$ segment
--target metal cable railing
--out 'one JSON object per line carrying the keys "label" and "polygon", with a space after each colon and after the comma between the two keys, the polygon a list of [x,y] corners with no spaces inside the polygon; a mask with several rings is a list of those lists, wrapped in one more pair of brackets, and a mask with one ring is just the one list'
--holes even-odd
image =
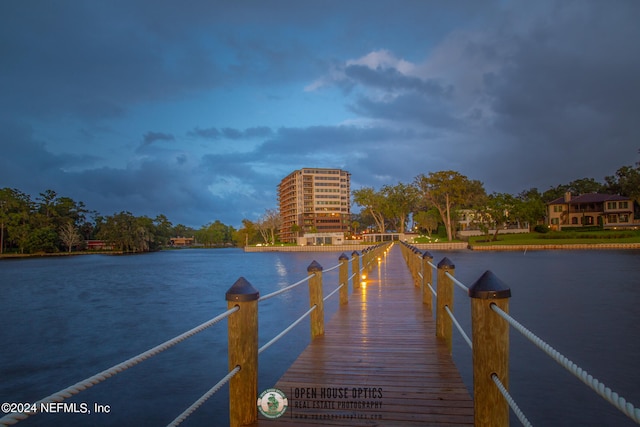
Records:
{"label": "metal cable railing", "polygon": [[[240,309],[236,306],[226,311],[204,323],[155,347],[103,371],[95,375],[57,392],[38,401],[34,404],[38,409],[42,403],[60,402],[87,389],[133,366],[168,349],[202,331],[224,319]],[[12,425],[38,412],[22,412],[20,413],[12,413],[0,418],[0,424],[5,426]]]}

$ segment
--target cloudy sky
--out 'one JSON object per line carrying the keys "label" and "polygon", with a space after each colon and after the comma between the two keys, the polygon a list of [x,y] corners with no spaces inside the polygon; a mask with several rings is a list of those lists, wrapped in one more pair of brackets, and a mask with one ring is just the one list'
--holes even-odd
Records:
{"label": "cloudy sky", "polygon": [[137,215],[165,214],[172,222],[198,227],[216,219],[238,227],[244,217],[253,220],[277,205],[276,186],[291,171],[305,167],[338,167],[352,173],[352,188],[412,182],[418,174],[451,169],[483,182],[487,191],[516,193],[534,186],[541,190],[587,176],[599,180],[640,159],[640,3],[636,0],[553,1],[305,0],[182,1],[155,0],[63,1],[0,1],[0,187],[15,187],[33,196],[49,188],[107,216],[125,209]]}

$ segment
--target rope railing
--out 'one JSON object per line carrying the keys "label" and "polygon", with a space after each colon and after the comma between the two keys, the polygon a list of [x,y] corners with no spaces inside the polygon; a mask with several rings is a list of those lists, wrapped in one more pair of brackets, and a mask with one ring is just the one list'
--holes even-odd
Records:
{"label": "rope railing", "polygon": [[[208,328],[228,317],[240,309],[237,307],[233,307],[206,322],[167,341],[101,372],[44,398],[37,401],[35,405],[38,409],[42,403],[61,402],[65,399],[77,394],[129,368],[166,350]],[[0,418],[0,426],[14,425],[18,422],[38,413],[36,412],[25,412],[21,413],[12,413]]]}
{"label": "rope railing", "polygon": [[[484,287],[476,288],[477,282],[470,287],[454,277],[455,266],[446,256],[436,265],[432,262],[433,256],[428,252],[423,252],[405,242],[403,249],[403,254],[417,286],[422,288],[423,302],[432,310],[432,295],[436,297],[436,305],[433,310],[436,316],[436,336],[441,337],[447,346],[450,353],[452,352],[452,330],[454,325],[473,353],[474,388],[474,409],[476,425],[485,425],[484,420],[488,420],[497,425],[508,425],[508,410],[510,406],[521,422],[526,419],[499,379],[500,375],[508,371],[508,354],[504,357],[492,352],[500,345],[483,347],[484,338],[480,335],[494,333],[493,325],[485,323],[480,316],[483,310],[483,305],[474,293],[481,294],[486,291]],[[456,286],[472,298],[472,315],[473,339],[465,331],[453,312],[453,297]],[[482,294],[482,298],[495,297],[496,293]],[[473,345],[475,338],[479,340],[477,347]],[[499,403],[500,398],[504,404],[504,409]],[[432,284],[437,281],[437,291]],[[437,280],[433,273],[434,269],[437,274]],[[525,420],[524,425],[531,425]]]}
{"label": "rope railing", "polygon": [[511,396],[496,374],[492,374],[491,377],[492,379],[514,413],[523,426],[528,427],[532,427],[532,425],[526,417],[515,401]]}
{"label": "rope railing", "polygon": [[[340,304],[346,304],[348,300],[348,282],[353,279],[354,289],[359,287],[359,273],[373,262],[373,257],[384,245],[377,245],[363,250],[362,258],[357,251],[353,251],[352,266],[352,275],[348,278],[349,258],[344,253],[339,257],[340,263],[325,270],[314,260],[307,268],[308,276],[291,285],[261,297],[256,289],[244,278],[240,278],[227,292],[226,297],[229,305],[239,304],[245,316],[234,317],[234,323],[229,322],[228,336],[229,340],[229,366],[243,366],[248,365],[249,369],[232,382],[229,389],[230,403],[229,409],[230,427],[253,424],[257,419],[256,411],[250,411],[246,408],[255,407],[255,396],[257,392],[257,366],[258,356],[281,339],[307,317],[310,317],[311,339],[324,334],[324,302],[339,292],[340,296]],[[310,309],[261,347],[257,348],[258,336],[258,307],[259,303],[288,291],[308,281]],[[323,296],[323,273],[339,269],[338,286],[326,296]],[[362,269],[359,267],[362,259]]]}
{"label": "rope railing", "polygon": [[[312,323],[318,323],[313,318],[322,308],[323,303],[337,292],[341,292],[341,305],[348,291],[348,282],[353,279],[375,261],[374,254],[387,244],[381,244],[363,249],[362,270],[356,263],[359,254],[355,253],[353,274],[347,278],[348,258],[344,254],[340,257],[341,263],[324,270],[314,261],[308,269],[309,275],[296,283],[261,297],[246,279],[240,278],[227,292],[228,309],[224,312],[204,323],[140,354],[36,402],[34,406],[38,407],[42,404],[60,402],[172,347],[223,320],[229,317],[229,360],[238,358],[242,359],[247,340],[242,338],[244,327],[237,327],[248,319],[255,322],[255,331],[257,335],[257,303],[274,297],[290,290],[306,282],[310,282],[310,297],[312,287],[319,287],[320,293],[322,289],[322,274],[340,268],[339,286],[325,297],[312,304],[310,309],[271,340],[255,351],[256,356],[274,344],[307,317],[312,315]],[[178,426],[243,369],[244,363],[229,363],[236,366],[168,425]],[[15,424],[37,413],[37,412],[11,413],[0,419],[0,426],[4,427]],[[242,375],[235,387],[231,381],[230,395],[246,389],[248,384],[253,383],[257,387],[257,379],[254,374]],[[230,421],[231,426],[246,424],[246,414],[239,414],[231,398]],[[253,400],[252,393],[242,392],[242,397]],[[318,334],[312,325],[312,338]],[[258,363],[243,359],[249,363],[248,367]],[[231,314],[241,312],[243,313],[230,318]],[[233,339],[235,348],[230,345]],[[324,322],[322,314],[319,319]],[[252,368],[248,371],[258,371]]]}
{"label": "rope railing", "polygon": [[179,425],[189,417],[193,413],[203,404],[214,394],[218,391],[234,376],[241,370],[241,366],[237,366],[232,370],[210,389],[197,400],[188,408],[171,422],[167,427],[175,427]]}
{"label": "rope railing", "polygon": [[337,269],[343,264],[340,263],[332,267],[325,269],[322,270],[322,272],[323,274]]}
{"label": "rope railing", "polygon": [[550,357],[602,397],[638,424],[640,424],[640,408],[635,408],[634,405],[602,383],[552,347],[529,330],[508,314],[493,304],[490,308],[517,330],[525,337]]}
{"label": "rope railing", "polygon": [[323,302],[324,300],[325,302],[332,296],[345,286],[345,283],[343,283],[335,289],[333,291],[323,298]]}
{"label": "rope railing", "polygon": [[[615,407],[634,421],[640,425],[640,409],[585,371],[530,331],[508,314],[508,304],[504,303],[511,296],[510,289],[489,271],[485,272],[472,286],[468,287],[453,276],[454,265],[445,257],[437,266],[426,259],[424,264],[414,261],[420,258],[432,258],[428,252],[422,253],[411,245],[404,243],[403,253],[413,276],[419,278],[423,287],[427,287],[437,297],[438,295],[427,280],[430,276],[424,270],[427,265],[441,272],[441,267],[446,269],[438,277],[438,291],[442,285],[446,289],[448,285],[447,281],[466,291],[472,302],[472,323],[474,340],[470,339],[459,324],[451,310],[452,300],[445,301],[443,311],[455,326],[474,353],[474,372],[481,369],[483,375],[473,375],[483,382],[485,374],[495,386],[497,392],[523,425],[530,426],[531,424],[508,392],[507,387],[499,380],[500,376],[491,369],[508,371],[508,345],[503,357],[475,347],[473,343],[478,334],[477,343],[492,342],[489,347],[501,347],[500,338],[496,339],[496,335],[502,335],[508,344],[508,325],[512,326],[541,350]],[[487,388],[482,388],[483,393],[474,392],[477,400],[480,396],[486,402],[479,411],[476,399],[476,417],[483,417],[480,412],[496,417],[496,401],[485,397],[489,394]],[[500,366],[488,367],[482,365],[491,365],[494,361],[503,359],[507,361]],[[484,315],[485,307],[489,313],[496,312],[500,317]],[[440,313],[436,311],[436,321],[439,321]],[[474,391],[478,388],[474,381]]]}
{"label": "rope railing", "polygon": [[462,337],[471,349],[473,348],[473,345],[471,340],[462,327],[453,313],[448,306],[447,307],[446,305],[445,310],[450,317],[454,325],[455,325]]}
{"label": "rope railing", "polygon": [[258,349],[258,354],[260,354],[283,337],[289,332],[303,320],[311,314],[318,306],[314,305],[306,312],[293,322],[286,328],[268,342]]}
{"label": "rope railing", "polygon": [[301,284],[306,282],[310,280],[313,276],[314,275],[310,275],[297,282],[286,287],[273,292],[269,294],[263,296],[258,299],[259,302],[261,302],[269,299],[276,296],[293,289]]}
{"label": "rope railing", "polygon": [[458,280],[452,275],[448,272],[445,272],[445,274],[448,278],[452,280],[454,284],[456,284],[459,288],[468,293],[469,289],[468,287]]}

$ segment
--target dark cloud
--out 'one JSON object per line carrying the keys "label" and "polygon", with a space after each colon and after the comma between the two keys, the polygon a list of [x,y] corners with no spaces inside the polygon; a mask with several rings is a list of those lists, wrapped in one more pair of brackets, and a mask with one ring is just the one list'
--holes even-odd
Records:
{"label": "dark cloud", "polygon": [[362,84],[385,90],[391,92],[398,90],[402,90],[416,92],[436,98],[450,98],[453,91],[452,85],[445,85],[433,79],[424,80],[413,76],[408,76],[393,68],[385,68],[379,67],[375,69],[362,65],[351,65],[346,67],[345,72],[346,76]]}
{"label": "dark cloud", "polygon": [[227,127],[219,129],[215,127],[212,127],[203,129],[197,128],[188,132],[188,135],[208,139],[219,139],[224,138],[233,140],[265,138],[274,134],[271,128],[264,126],[257,126],[255,127],[251,127],[243,130]]}
{"label": "dark cloud", "polygon": [[145,145],[149,145],[157,141],[175,141],[174,135],[168,133],[158,132],[153,132],[151,131],[146,133],[143,137],[142,144]]}
{"label": "dark cloud", "polygon": [[426,97],[419,93],[407,93],[393,97],[388,97],[380,100],[367,97],[360,97],[354,104],[349,106],[350,110],[360,115],[373,118],[404,122],[414,122],[436,129],[448,128],[451,132],[460,131],[464,124],[460,119],[456,117],[451,105],[444,102],[435,103],[428,97]]}
{"label": "dark cloud", "polygon": [[33,195],[50,188],[105,214],[125,210],[147,215],[166,214],[172,221],[197,226],[216,219],[234,225],[277,204],[276,185],[283,176],[304,166],[341,167],[351,171],[354,185],[375,185],[410,181],[422,172],[453,169],[484,182],[487,190],[517,192],[532,187],[544,188],[587,176],[600,180],[621,166],[638,160],[640,76],[640,2],[620,0],[613,4],[597,1],[460,1],[437,4],[414,1],[295,2],[290,0],[229,2],[193,1],[176,7],[171,1],[114,1],[108,4],[36,2],[0,2],[0,118],[0,186],[13,186]]}
{"label": "dark cloud", "polygon": [[221,133],[216,127],[207,128],[203,129],[197,128],[193,130],[188,132],[188,135],[191,136],[200,137],[206,139],[217,139],[221,137]]}
{"label": "dark cloud", "polygon": [[[623,1],[612,8],[598,2],[576,3],[566,2],[533,22],[529,31],[512,39],[511,55],[499,71],[485,77],[487,91],[495,117],[494,126],[507,138],[501,149],[510,154],[511,161],[520,158],[519,167],[507,168],[515,175],[529,176],[532,184],[541,183],[552,185],[585,176],[591,176],[598,180],[624,164],[633,162],[633,154],[640,128],[636,113],[640,107],[640,45],[628,41],[640,39],[640,26],[632,24],[640,19],[640,3]],[[543,171],[554,171],[545,177]]]}

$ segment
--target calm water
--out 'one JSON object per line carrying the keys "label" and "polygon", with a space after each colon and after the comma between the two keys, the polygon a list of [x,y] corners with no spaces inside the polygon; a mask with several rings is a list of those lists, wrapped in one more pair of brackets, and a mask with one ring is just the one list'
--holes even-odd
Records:
{"label": "calm water", "polygon": [[[83,256],[52,259],[2,260],[0,265],[0,401],[32,402],[132,357],[207,320],[226,309],[224,294],[240,275],[246,277],[263,295],[306,277],[306,268],[314,258],[325,268],[336,265],[339,253],[245,254],[240,249],[221,250],[181,250],[134,256]],[[640,406],[640,326],[640,251],[489,253],[459,252],[433,252],[436,261],[447,255],[456,265],[456,277],[469,285],[489,268],[512,288],[511,311],[518,320],[551,345],[635,404]],[[37,415],[19,423],[26,426],[73,425],[101,426],[116,425],[166,425],[226,374],[226,322],[222,322],[184,342],[66,401],[110,404],[111,414],[73,415]],[[532,423],[538,426],[617,426],[636,425],[514,332],[511,339],[511,392]],[[308,324],[304,323],[260,356],[259,391],[272,386],[309,342]],[[263,344],[306,310],[308,298],[304,285],[260,305],[260,340]],[[226,425],[228,421],[226,386],[182,424],[186,426]],[[454,357],[467,384],[471,386],[470,351],[458,336],[454,341]],[[469,302],[462,292],[456,292],[455,312],[468,331]],[[335,311],[337,298],[333,298],[327,309],[327,318]],[[336,283],[336,271],[324,275],[328,284]]]}

